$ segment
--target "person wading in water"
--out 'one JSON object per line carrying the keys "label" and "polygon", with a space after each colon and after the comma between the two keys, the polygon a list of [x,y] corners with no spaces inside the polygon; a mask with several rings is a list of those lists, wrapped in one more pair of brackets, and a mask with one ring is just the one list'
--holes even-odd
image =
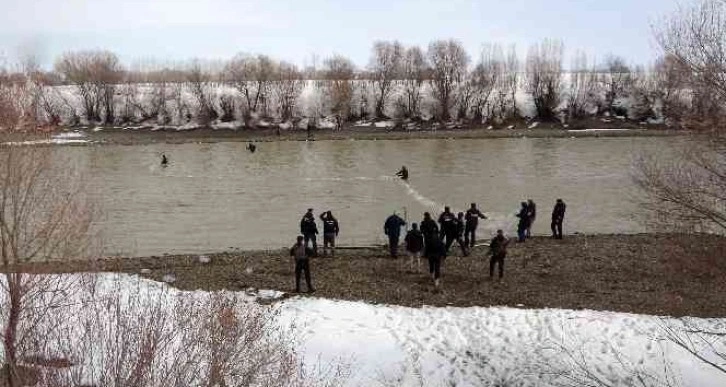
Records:
{"label": "person wading in water", "polygon": [[408,179],[409,174],[408,169],[404,166],[402,166],[401,170],[399,170],[396,174],[396,176],[400,177],[402,180],[407,181]]}

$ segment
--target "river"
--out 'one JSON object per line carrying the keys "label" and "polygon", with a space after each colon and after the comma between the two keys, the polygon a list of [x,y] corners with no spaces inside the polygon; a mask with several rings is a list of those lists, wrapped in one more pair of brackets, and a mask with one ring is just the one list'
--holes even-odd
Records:
{"label": "river", "polygon": [[[278,248],[292,244],[299,230],[299,220],[307,208],[314,208],[316,215],[331,209],[341,224],[339,245],[366,245],[384,242],[383,222],[394,210],[411,222],[420,220],[424,211],[431,211],[436,217],[444,204],[463,212],[474,201],[491,220],[480,222],[479,236],[483,239],[500,227],[513,235],[520,201],[531,198],[538,204],[538,217],[533,230],[535,234],[549,234],[549,215],[557,197],[564,199],[568,206],[565,224],[565,233],[635,233],[645,231],[638,215],[642,213],[637,198],[638,192],[631,178],[633,159],[643,151],[666,151],[677,138],[627,138],[432,140],[281,142],[260,143],[256,153],[249,153],[241,142],[59,147],[55,151],[73,160],[86,178],[90,193],[100,211],[95,227],[101,237],[104,255],[144,256],[161,254],[214,252],[236,248],[243,249]],[[391,176],[404,164],[411,171],[408,184]],[[163,151],[170,159],[169,167],[160,167],[160,156]]]}

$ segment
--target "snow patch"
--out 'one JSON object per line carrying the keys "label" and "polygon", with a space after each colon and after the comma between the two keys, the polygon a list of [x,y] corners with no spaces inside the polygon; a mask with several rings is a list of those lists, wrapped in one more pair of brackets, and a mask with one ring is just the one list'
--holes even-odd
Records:
{"label": "snow patch", "polygon": [[391,121],[379,121],[374,124],[376,128],[391,128],[395,127],[395,122]]}

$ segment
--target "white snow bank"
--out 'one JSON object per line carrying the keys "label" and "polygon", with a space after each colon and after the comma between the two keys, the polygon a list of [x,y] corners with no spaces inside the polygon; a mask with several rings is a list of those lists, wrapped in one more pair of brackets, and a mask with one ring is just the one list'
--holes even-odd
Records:
{"label": "white snow bank", "polygon": [[[664,362],[672,362],[674,373],[682,375],[683,386],[713,387],[726,385],[726,375],[719,375],[673,346],[663,342],[660,328],[664,323],[677,324],[679,320],[665,320],[657,317],[592,311],[532,310],[505,308],[439,308],[427,307],[420,309],[306,298],[287,301],[282,304],[282,317],[304,327],[305,352],[309,360],[321,354],[323,361],[339,358],[353,358],[355,376],[350,385],[370,385],[383,378],[391,385],[442,385],[477,386],[506,381],[506,385],[529,386],[550,386],[562,381],[558,371],[573,377],[576,365],[568,355],[581,356],[596,375],[622,386],[637,370],[662,376]],[[724,326],[725,319],[715,320],[697,320],[700,325]]]}
{"label": "white snow bank", "polygon": [[591,129],[571,129],[567,131],[570,132],[603,132],[610,131],[614,132],[623,131],[629,131],[632,129],[622,128],[605,128],[597,129],[599,128],[595,128]]}
{"label": "white snow bank", "polygon": [[[347,383],[352,386],[387,385],[403,386],[438,385],[475,386],[488,385],[545,386],[561,385],[565,376],[581,382],[569,385],[585,385],[578,367],[583,366],[595,376],[615,386],[627,386],[637,372],[663,378],[665,365],[686,386],[713,387],[726,385],[726,376],[696,361],[693,357],[666,340],[664,328],[684,329],[684,323],[702,330],[726,333],[726,319],[677,319],[607,312],[545,309],[537,310],[496,307],[492,308],[413,308],[311,298],[294,297],[272,305],[275,317],[273,331],[292,332],[303,341],[297,349],[302,353],[306,364],[311,367],[350,359],[352,375]],[[123,309],[123,318],[132,320],[140,313],[160,307],[173,312],[187,300],[204,303],[215,295],[234,295],[241,300],[282,298],[281,292],[248,290],[240,293],[225,292],[181,291],[167,285],[128,275],[101,274],[97,275],[69,275],[62,278],[96,278],[93,294],[97,301],[120,295],[132,308]],[[81,301],[88,297],[88,291],[77,293],[68,300],[69,314],[64,332],[80,333],[70,317],[81,316],[84,310]],[[726,340],[721,336],[700,354],[716,362],[713,350],[726,351]],[[92,354],[78,361],[97,363],[104,353],[96,341],[86,342]],[[44,349],[50,356],[63,349],[52,346]],[[77,337],[68,343],[70,347],[85,342]],[[115,320],[111,319],[100,327],[113,326]],[[171,352],[169,361],[178,356]]]}
{"label": "white snow bank", "polygon": [[76,131],[72,131],[74,132],[64,132],[53,135],[52,138],[57,139],[77,139],[86,137],[86,134],[82,132]]}
{"label": "white snow bank", "polygon": [[12,146],[16,146],[49,145],[61,145],[82,144],[92,143],[88,140],[76,139],[50,138],[52,139],[37,140],[33,140],[13,142],[7,142],[1,143],[4,145]]}
{"label": "white snow bank", "polygon": [[391,128],[395,127],[395,122],[391,121],[379,121],[374,124],[376,128]]}

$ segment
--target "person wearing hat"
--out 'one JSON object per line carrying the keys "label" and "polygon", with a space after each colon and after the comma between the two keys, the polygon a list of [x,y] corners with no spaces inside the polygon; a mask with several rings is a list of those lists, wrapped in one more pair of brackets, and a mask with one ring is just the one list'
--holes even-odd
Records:
{"label": "person wearing hat", "polygon": [[316,236],[318,233],[317,225],[316,225],[314,216],[312,208],[309,208],[306,214],[302,218],[300,224],[300,231],[304,238],[304,244],[307,249],[312,241],[312,246],[313,254],[317,256],[317,247]]}

